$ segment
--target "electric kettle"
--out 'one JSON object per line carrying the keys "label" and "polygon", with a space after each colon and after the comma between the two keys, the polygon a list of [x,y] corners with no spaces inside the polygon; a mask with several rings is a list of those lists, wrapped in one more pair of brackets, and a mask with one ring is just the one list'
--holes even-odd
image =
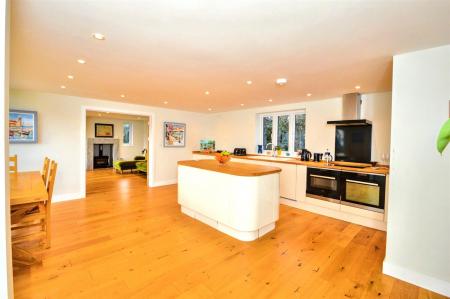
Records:
{"label": "electric kettle", "polygon": [[323,156],[323,159],[326,163],[328,165],[333,161],[333,157],[329,151],[327,150],[329,149],[327,149]]}
{"label": "electric kettle", "polygon": [[304,149],[300,151],[299,154],[301,161],[310,161],[312,155],[311,152],[306,149]]}

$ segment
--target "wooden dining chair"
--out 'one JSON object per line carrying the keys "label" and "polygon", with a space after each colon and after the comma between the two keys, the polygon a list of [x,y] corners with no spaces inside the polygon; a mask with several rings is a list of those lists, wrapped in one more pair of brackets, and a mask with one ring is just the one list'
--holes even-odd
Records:
{"label": "wooden dining chair", "polygon": [[18,162],[17,155],[16,155],[9,157],[9,172],[12,173],[17,173],[18,169]]}
{"label": "wooden dining chair", "polygon": [[43,167],[42,172],[41,172],[44,183],[47,188],[48,181],[49,169],[50,163],[50,159],[47,157],[45,157]]}
{"label": "wooden dining chair", "polygon": [[[57,163],[51,160],[47,187],[48,199],[44,202],[33,204],[28,204],[17,207],[18,208],[11,212],[11,228],[13,232],[12,237],[12,244],[35,241],[44,239],[46,248],[50,248],[51,236],[51,204],[57,169]],[[35,229],[39,226],[39,230]]]}

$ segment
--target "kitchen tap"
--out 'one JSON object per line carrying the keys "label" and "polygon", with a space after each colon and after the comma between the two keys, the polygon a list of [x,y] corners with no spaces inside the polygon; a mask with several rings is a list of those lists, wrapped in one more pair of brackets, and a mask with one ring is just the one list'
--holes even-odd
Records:
{"label": "kitchen tap", "polygon": [[270,143],[266,144],[266,149],[265,147],[266,151],[268,150],[268,146],[271,145],[272,155],[274,158],[276,155],[276,153],[273,146],[273,143]]}

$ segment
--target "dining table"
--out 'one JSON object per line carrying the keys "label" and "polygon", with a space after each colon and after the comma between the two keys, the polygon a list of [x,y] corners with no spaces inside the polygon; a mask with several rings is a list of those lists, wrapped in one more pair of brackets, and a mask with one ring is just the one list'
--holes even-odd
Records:
{"label": "dining table", "polygon": [[[39,171],[31,171],[27,172],[22,172],[10,173],[10,201],[11,217],[13,217],[15,212],[19,210],[23,207],[31,206],[34,204],[45,203],[48,199],[48,193],[42,176]],[[14,261],[20,264],[32,264],[40,260],[30,251],[13,244],[12,248]]]}

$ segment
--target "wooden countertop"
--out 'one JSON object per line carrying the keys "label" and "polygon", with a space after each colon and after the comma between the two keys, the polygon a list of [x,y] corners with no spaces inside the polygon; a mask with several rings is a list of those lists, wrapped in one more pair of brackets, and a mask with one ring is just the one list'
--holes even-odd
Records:
{"label": "wooden countertop", "polygon": [[[272,157],[261,155],[249,154],[245,156],[237,156],[231,155],[231,157],[239,159],[245,159],[259,161],[279,163],[299,165],[304,165],[308,167],[314,167],[326,169],[331,169],[345,171],[357,172],[361,173],[378,174],[385,175],[389,174],[389,168],[384,166],[374,167],[368,167],[362,168],[337,165],[328,165],[324,162],[302,161],[296,158],[290,157]],[[206,153],[199,151],[193,151],[193,154],[213,156],[216,154],[214,153]]]}
{"label": "wooden countertop", "polygon": [[184,161],[179,161],[178,164],[179,165],[197,168],[212,171],[238,176],[245,176],[249,177],[254,176],[260,176],[272,174],[276,173],[281,172],[281,168],[275,167],[243,163],[233,162],[229,162],[225,164],[221,164],[215,160],[188,160]]}

